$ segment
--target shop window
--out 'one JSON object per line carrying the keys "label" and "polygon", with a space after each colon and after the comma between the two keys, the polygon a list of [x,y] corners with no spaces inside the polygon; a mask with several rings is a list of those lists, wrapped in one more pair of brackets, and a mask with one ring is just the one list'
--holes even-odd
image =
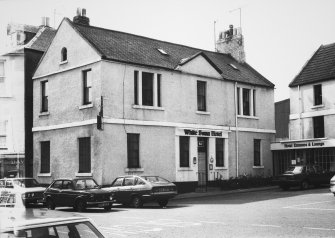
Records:
{"label": "shop window", "polygon": [[222,138],[216,138],[216,167],[222,167],[226,166],[224,164],[224,139]]}
{"label": "shop window", "polygon": [[41,154],[41,158],[40,164],[41,162],[40,169],[40,173],[50,173],[50,141],[42,141],[44,142],[40,142]]}
{"label": "shop window", "polygon": [[261,166],[261,140],[259,139],[254,139],[254,166]]}
{"label": "shop window", "polygon": [[320,84],[316,85],[314,85],[314,105],[321,105],[322,103],[322,85]]}
{"label": "shop window", "polygon": [[238,115],[249,116],[256,116],[256,90],[254,89],[243,88],[237,87],[237,113]]}
{"label": "shop window", "polygon": [[154,106],[161,107],[161,75],[147,72],[134,71],[134,104],[136,105],[147,106]]}
{"label": "shop window", "polygon": [[184,136],[180,136],[179,139],[180,158],[180,167],[189,167],[189,137]]}
{"label": "shop window", "polygon": [[91,73],[92,71],[90,69],[88,70],[83,71],[83,105],[87,105],[92,103],[92,77]]}
{"label": "shop window", "polygon": [[41,112],[48,112],[48,81],[42,81],[41,84]]}
{"label": "shop window", "polygon": [[79,173],[90,173],[91,171],[91,142],[90,137],[82,137],[84,138],[79,138]]}
{"label": "shop window", "polygon": [[324,138],[325,134],[324,133],[324,118],[323,116],[319,116],[317,117],[313,117],[313,122],[314,134],[314,138]]}
{"label": "shop window", "polygon": [[61,51],[61,62],[67,61],[67,50],[64,46]]}
{"label": "shop window", "polygon": [[206,111],[206,82],[202,81],[197,81],[197,107],[198,111]]}
{"label": "shop window", "polygon": [[139,139],[140,135],[138,134],[128,133],[127,136],[127,149],[128,155],[127,153],[128,161],[128,168],[140,168],[139,157]]}

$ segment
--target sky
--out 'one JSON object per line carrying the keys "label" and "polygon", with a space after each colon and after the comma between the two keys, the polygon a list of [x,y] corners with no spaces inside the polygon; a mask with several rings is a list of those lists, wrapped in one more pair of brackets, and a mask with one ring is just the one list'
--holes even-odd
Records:
{"label": "sky", "polygon": [[289,98],[289,89],[288,85],[300,71],[306,62],[320,46],[335,42],[335,0],[183,0],[64,0],[0,0],[0,44],[6,33],[6,25],[11,22],[35,25],[40,25],[42,16],[50,17],[50,25],[56,28],[65,16],[72,20],[78,7],[86,8],[91,25],[139,35],[202,49],[214,51],[214,35],[217,39],[220,32],[228,29],[229,25],[241,26],[245,41],[245,47],[246,61],[261,74],[275,84],[275,101],[280,101]]}

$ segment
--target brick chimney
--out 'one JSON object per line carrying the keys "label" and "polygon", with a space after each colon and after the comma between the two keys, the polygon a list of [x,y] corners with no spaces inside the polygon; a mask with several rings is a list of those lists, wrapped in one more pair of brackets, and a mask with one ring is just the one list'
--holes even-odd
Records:
{"label": "brick chimney", "polygon": [[229,54],[234,58],[240,63],[244,63],[245,61],[244,43],[244,39],[242,33],[241,28],[234,28],[233,25],[230,25],[228,30],[224,31],[219,34],[219,38],[216,43],[216,51],[222,53]]}
{"label": "brick chimney", "polygon": [[82,8],[77,8],[77,15],[73,18],[73,22],[77,24],[88,25],[90,25],[89,22],[90,21],[88,17],[86,17],[86,10],[85,8],[81,9]]}

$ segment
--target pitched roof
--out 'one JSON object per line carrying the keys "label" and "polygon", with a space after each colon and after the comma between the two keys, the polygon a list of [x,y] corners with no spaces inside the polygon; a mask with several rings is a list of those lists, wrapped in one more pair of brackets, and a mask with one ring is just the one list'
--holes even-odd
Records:
{"label": "pitched roof", "polygon": [[42,27],[39,32],[37,32],[36,36],[29,42],[26,48],[32,49],[45,52],[51,43],[56,33],[56,30],[50,27]]}
{"label": "pitched roof", "polygon": [[[231,55],[216,52],[208,51],[186,46],[158,40],[141,36],[131,34],[102,28],[87,25],[77,24],[65,18],[73,27],[76,30],[100,53],[101,57],[107,60],[130,63],[173,70],[175,70],[178,65],[183,63],[187,60],[201,53],[203,56],[207,57],[209,61],[213,63],[224,79],[231,80],[243,83],[268,87],[274,87],[274,84],[268,80],[246,63],[238,63]],[[161,53],[158,49],[164,50],[167,54]],[[237,69],[234,69],[231,64],[235,65]]]}
{"label": "pitched roof", "polygon": [[306,84],[314,83],[331,79],[335,79],[335,43],[325,45],[321,45],[311,58],[309,60],[300,72],[292,81],[289,85],[291,87]]}

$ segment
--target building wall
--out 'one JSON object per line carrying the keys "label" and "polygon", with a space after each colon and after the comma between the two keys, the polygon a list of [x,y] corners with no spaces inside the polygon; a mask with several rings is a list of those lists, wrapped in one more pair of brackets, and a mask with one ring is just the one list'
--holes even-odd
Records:
{"label": "building wall", "polygon": [[[305,85],[300,86],[300,89],[297,87],[290,88],[290,96],[291,100],[290,105],[291,109],[290,120],[290,124],[289,126],[291,138],[293,140],[314,138],[313,125],[313,117],[320,116],[324,116],[325,133],[325,137],[331,138],[335,138],[335,131],[333,128],[333,122],[335,115],[335,94],[334,96],[335,85],[334,81],[325,81],[320,83]],[[322,105],[318,106],[314,106],[314,93],[313,86],[317,84],[322,84]],[[301,99],[299,103],[299,89]]]}

